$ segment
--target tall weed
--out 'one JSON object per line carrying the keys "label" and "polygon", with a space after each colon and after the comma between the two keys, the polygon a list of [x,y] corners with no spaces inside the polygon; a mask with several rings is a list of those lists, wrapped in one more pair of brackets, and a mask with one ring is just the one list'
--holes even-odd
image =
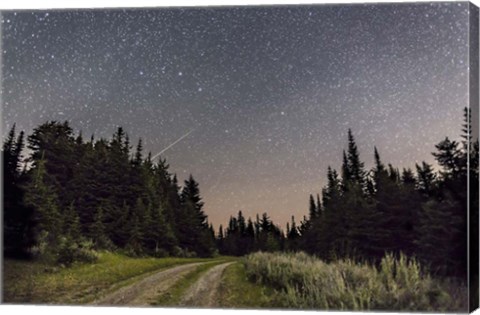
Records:
{"label": "tall weed", "polygon": [[[244,259],[245,269],[250,280],[270,286],[280,292],[279,306],[284,307],[306,309],[345,310],[394,310],[417,311],[466,311],[466,305],[464,301],[455,299],[449,294],[452,290],[422,271],[420,265],[414,260],[401,256],[397,259],[390,255],[384,256],[379,267],[364,263],[358,263],[351,260],[342,260],[326,264],[321,260],[303,253],[256,253],[248,256]],[[466,293],[465,289],[461,288],[462,292]]]}

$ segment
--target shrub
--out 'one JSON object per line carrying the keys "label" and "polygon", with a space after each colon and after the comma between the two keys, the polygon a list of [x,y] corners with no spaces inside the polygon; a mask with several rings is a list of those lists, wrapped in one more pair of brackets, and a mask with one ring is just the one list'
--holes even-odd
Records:
{"label": "shrub", "polygon": [[160,248],[159,248],[155,250],[153,254],[154,257],[159,258],[169,257],[169,252],[164,249]]}
{"label": "shrub", "polygon": [[189,251],[188,249],[184,249],[177,246],[175,246],[172,251],[172,256],[176,257],[185,258],[193,258],[197,257],[197,253],[194,251]]}
{"label": "shrub", "polygon": [[316,258],[303,253],[289,254],[256,253],[248,256],[244,261],[247,276],[252,280],[270,286],[279,291],[279,303],[284,307],[307,309],[311,308],[320,309],[351,310],[398,310],[421,311],[453,311],[464,310],[464,304],[454,300],[441,285],[427,274],[423,273],[418,263],[401,255],[397,260],[391,255],[384,256],[378,268],[365,263],[360,264],[350,260],[342,260],[328,264]]}
{"label": "shrub", "polygon": [[57,263],[62,265],[69,266],[75,262],[86,262],[90,263],[94,262],[98,260],[98,255],[92,248],[94,244],[90,241],[84,241],[80,243],[75,242],[68,238],[63,237],[60,240],[57,259]]}
{"label": "shrub", "polygon": [[31,247],[30,247],[28,251],[30,256],[35,259],[40,257],[46,253],[48,245],[47,241],[49,233],[46,231],[41,231],[38,236],[38,240],[37,240],[36,244]]}

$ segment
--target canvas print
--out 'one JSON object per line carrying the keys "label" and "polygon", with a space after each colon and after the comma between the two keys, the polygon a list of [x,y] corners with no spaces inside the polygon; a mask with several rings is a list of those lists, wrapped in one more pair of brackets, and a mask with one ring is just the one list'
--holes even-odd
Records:
{"label": "canvas print", "polygon": [[420,3],[146,8],[131,9],[7,10],[1,12],[2,198],[2,303],[11,304],[126,306],[419,312],[470,312],[478,305],[478,8],[467,2]]}

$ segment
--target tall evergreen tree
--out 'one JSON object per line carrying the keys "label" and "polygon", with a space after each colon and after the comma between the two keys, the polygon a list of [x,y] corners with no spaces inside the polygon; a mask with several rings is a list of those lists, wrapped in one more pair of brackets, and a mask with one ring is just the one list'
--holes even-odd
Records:
{"label": "tall evergreen tree", "polygon": [[316,198],[317,200],[316,207],[317,217],[321,217],[322,213],[322,205],[320,200],[320,196],[318,193]]}
{"label": "tall evergreen tree", "polygon": [[67,121],[62,123],[54,121],[49,121],[34,129],[33,133],[28,138],[28,148],[32,151],[31,160],[34,169],[40,160],[43,160],[45,171],[44,181],[56,192],[60,209],[66,209],[72,200],[68,200],[70,192],[69,187],[73,173],[75,162],[74,150],[75,140],[72,129]]}
{"label": "tall evergreen tree", "polygon": [[142,229],[142,225],[141,218],[145,211],[145,206],[141,198],[137,198],[135,207],[131,209],[129,221],[130,222],[129,237],[126,248],[134,255],[140,255],[144,253],[143,243],[144,239],[144,232]]}
{"label": "tall evergreen tree", "polygon": [[178,225],[180,228],[180,233],[179,238],[181,246],[196,253],[198,255],[203,257],[212,255],[214,250],[214,241],[209,232],[208,228],[207,217],[202,209],[204,204],[201,199],[198,184],[190,174],[189,180],[186,180],[181,194],[182,210],[182,222]]}
{"label": "tall evergreen tree", "polygon": [[32,222],[32,209],[25,206],[23,202],[24,196],[24,188],[26,177],[21,168],[23,160],[22,152],[24,148],[24,134],[22,130],[16,139],[15,125],[13,125],[3,145],[2,151],[3,173],[3,214],[4,224],[3,228],[4,234],[4,251],[6,256],[24,257],[28,255],[28,248],[33,245]]}
{"label": "tall evergreen tree", "polygon": [[425,197],[429,197],[433,196],[436,192],[436,176],[432,166],[425,162],[420,165],[416,164],[417,176],[417,187],[418,191],[424,195]]}
{"label": "tall evergreen tree", "polygon": [[347,154],[348,166],[350,177],[343,179],[347,181],[351,180],[351,181],[360,185],[364,185],[364,178],[365,174],[364,167],[364,163],[360,161],[360,157],[358,149],[354,137],[350,128],[348,131],[348,150]]}
{"label": "tall evergreen tree", "polygon": [[314,220],[316,218],[317,214],[317,206],[314,199],[313,195],[310,194],[309,205],[309,218],[310,220]]}
{"label": "tall evergreen tree", "polygon": [[47,173],[45,160],[42,157],[36,164],[34,169],[31,172],[31,181],[26,185],[25,202],[26,206],[35,209],[32,220],[32,224],[36,243],[45,242],[47,246],[52,247],[56,245],[61,234],[62,219],[60,215],[57,195],[52,187],[46,180]]}
{"label": "tall evergreen tree", "polygon": [[72,202],[68,208],[67,209],[64,215],[63,226],[63,234],[70,238],[71,240],[75,240],[77,241],[81,239],[82,235],[80,227],[80,222],[78,214],[73,202]]}
{"label": "tall evergreen tree", "polygon": [[107,249],[111,247],[111,243],[110,239],[106,236],[106,229],[104,223],[104,214],[103,210],[100,205],[96,210],[93,222],[90,227],[90,236],[95,244],[95,247],[101,249]]}

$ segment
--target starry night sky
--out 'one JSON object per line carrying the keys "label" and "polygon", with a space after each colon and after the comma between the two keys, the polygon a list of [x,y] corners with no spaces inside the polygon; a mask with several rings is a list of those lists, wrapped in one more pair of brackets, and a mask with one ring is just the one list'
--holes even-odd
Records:
{"label": "starry night sky", "polygon": [[367,168],[372,166],[374,144],[378,147],[383,160],[399,167],[411,167],[423,160],[433,162],[431,155],[435,145],[446,136],[457,140],[462,120],[462,108],[468,105],[468,2],[449,3],[290,6],[278,7],[182,8],[125,10],[41,11],[5,11],[2,15],[2,129],[3,135],[15,123],[29,134],[34,127],[48,120],[69,120],[76,131],[82,130],[84,136],[111,137],[119,124],[126,129],[134,146],[139,136],[143,139],[146,150],[156,154],[191,131],[188,135],[162,154],[182,181],[191,173],[199,181],[207,215],[216,227],[241,209],[248,217],[267,211],[272,219],[283,226],[293,213],[299,221],[308,211],[308,195],[319,193],[325,183],[327,165],[340,168],[342,149],[346,147],[347,129],[351,127]]}

